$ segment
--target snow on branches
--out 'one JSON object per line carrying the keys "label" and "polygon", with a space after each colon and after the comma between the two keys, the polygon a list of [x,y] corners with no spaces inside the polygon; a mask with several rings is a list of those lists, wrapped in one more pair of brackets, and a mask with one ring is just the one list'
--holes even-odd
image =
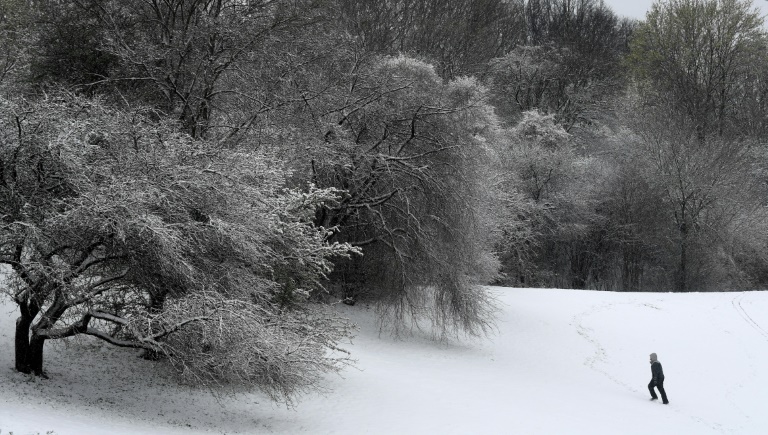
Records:
{"label": "snow on branches", "polygon": [[223,150],[209,142],[192,139],[171,124],[152,121],[154,113],[111,109],[98,101],[61,93],[34,101],[0,101],[0,217],[0,261],[14,270],[8,292],[21,309],[16,334],[16,369],[43,375],[42,351],[45,340],[87,334],[118,346],[141,348],[168,357],[184,377],[209,385],[235,384],[260,387],[277,400],[290,401],[299,391],[317,386],[320,373],[336,370],[348,360],[345,354],[333,353],[339,340],[350,333],[349,326],[310,298],[314,293],[323,291],[322,280],[331,269],[331,257],[349,255],[357,250],[344,243],[326,244],[328,229],[312,225],[313,209],[336,198],[335,190],[309,187],[304,191],[286,190],[281,169],[269,156],[247,148]]}

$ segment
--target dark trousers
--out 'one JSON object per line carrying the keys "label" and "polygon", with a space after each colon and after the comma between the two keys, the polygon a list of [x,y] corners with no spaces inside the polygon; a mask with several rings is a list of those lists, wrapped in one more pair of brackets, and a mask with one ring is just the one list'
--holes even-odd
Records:
{"label": "dark trousers", "polygon": [[653,380],[649,383],[648,388],[653,399],[657,399],[658,398],[654,390],[654,387],[658,388],[660,394],[662,399],[663,403],[668,403],[667,396],[663,386],[663,380],[655,382]]}

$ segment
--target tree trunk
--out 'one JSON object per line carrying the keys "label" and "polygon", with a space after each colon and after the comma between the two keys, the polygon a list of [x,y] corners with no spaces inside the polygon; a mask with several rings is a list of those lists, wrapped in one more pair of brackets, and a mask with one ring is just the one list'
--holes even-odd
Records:
{"label": "tree trunk", "polygon": [[22,311],[22,315],[16,320],[15,343],[15,366],[16,370],[25,373],[32,373],[27,359],[30,347],[29,338],[30,327],[34,317],[32,317]]}
{"label": "tree trunk", "polygon": [[43,370],[43,351],[45,338],[38,335],[33,330],[30,337],[30,328],[35,318],[39,312],[37,305],[33,303],[19,302],[20,316],[16,321],[15,342],[15,369],[20,372],[29,374],[32,373],[39,376],[46,377]]}
{"label": "tree trunk", "polygon": [[26,360],[29,370],[36,375],[47,378],[43,370],[43,353],[45,338],[37,335],[33,333],[32,337],[30,340]]}
{"label": "tree trunk", "polygon": [[15,346],[15,369],[23,373],[32,373],[39,376],[46,377],[43,370],[43,353],[45,338],[37,335],[33,333],[31,339],[29,337],[30,326],[32,322],[32,318],[23,316],[18,318],[16,323]]}
{"label": "tree trunk", "polygon": [[632,292],[640,290],[640,278],[642,271],[642,261],[637,249],[633,246],[627,246],[622,251],[623,260],[622,263],[622,291],[627,291]]}
{"label": "tree trunk", "polygon": [[684,222],[680,228],[680,234],[681,238],[680,245],[680,258],[678,283],[677,290],[680,292],[687,292],[688,288],[687,277],[687,256],[688,234],[687,226]]}

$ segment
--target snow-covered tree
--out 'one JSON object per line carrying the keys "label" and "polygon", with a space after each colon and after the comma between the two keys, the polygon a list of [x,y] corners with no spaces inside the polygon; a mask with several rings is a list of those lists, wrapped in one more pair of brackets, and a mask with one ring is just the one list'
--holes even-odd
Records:
{"label": "snow-covered tree", "polygon": [[350,332],[348,325],[311,300],[314,292],[322,291],[322,279],[331,269],[330,257],[349,255],[350,245],[325,242],[329,230],[312,224],[316,207],[336,200],[333,189],[286,190],[283,172],[271,157],[245,147],[223,151],[213,143],[193,139],[173,125],[155,121],[157,115],[150,111],[112,109],[99,102],[58,92],[36,101],[0,101],[0,262],[11,267],[11,281],[6,291],[19,307],[15,344],[17,370],[42,375],[44,342],[84,334],[118,346],[143,349],[164,357],[178,369],[182,378],[197,384],[258,386],[277,400],[289,401],[300,391],[317,387],[321,373],[337,370],[346,359],[335,344]]}
{"label": "snow-covered tree", "polygon": [[505,217],[502,226],[503,236],[497,243],[502,256],[506,282],[516,285],[533,285],[583,288],[596,282],[599,255],[594,248],[595,227],[598,220],[594,210],[594,191],[590,186],[599,178],[594,159],[580,155],[575,150],[573,137],[556,121],[556,117],[536,111],[523,112],[521,121],[506,133],[506,146],[501,149],[499,161],[501,174],[499,188],[503,192],[500,213]]}
{"label": "snow-covered tree", "polygon": [[403,56],[374,59],[356,67],[347,82],[352,84],[309,104],[319,129],[317,145],[305,150],[312,162],[306,162],[317,185],[346,190],[342,200],[323,209],[316,221],[323,227],[337,226],[344,230],[333,237],[361,247],[366,254],[340,269],[346,282],[358,293],[384,302],[385,311],[394,315],[400,325],[408,318],[431,319],[441,332],[457,330],[476,334],[488,329],[492,321],[492,305],[486,292],[481,286],[495,275],[497,264],[491,252],[493,229],[486,217],[490,213],[489,160],[496,118],[486,102],[485,89],[472,79],[464,78],[445,83],[428,63]]}

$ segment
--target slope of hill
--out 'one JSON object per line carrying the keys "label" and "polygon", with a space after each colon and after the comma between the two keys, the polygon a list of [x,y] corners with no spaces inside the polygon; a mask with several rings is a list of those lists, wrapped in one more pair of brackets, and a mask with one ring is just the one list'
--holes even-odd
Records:
{"label": "slope of hill", "polygon": [[[768,370],[768,292],[732,293],[650,294],[528,289],[493,288],[501,303],[497,335],[486,341],[437,343],[418,332],[412,337],[398,341],[378,331],[366,307],[342,307],[345,314],[362,325],[358,335],[349,345],[358,367],[328,378],[329,394],[307,394],[293,410],[274,405],[259,393],[217,398],[207,392],[174,386],[156,364],[139,359],[134,352],[88,343],[83,347],[56,345],[47,347],[48,381],[29,378],[12,370],[13,306],[4,301],[0,313],[0,381],[0,434],[54,433],[58,435],[115,433],[126,434],[222,433],[343,434],[768,434]],[[664,367],[670,406],[650,401],[646,386],[650,378],[648,354],[655,351]]]}

